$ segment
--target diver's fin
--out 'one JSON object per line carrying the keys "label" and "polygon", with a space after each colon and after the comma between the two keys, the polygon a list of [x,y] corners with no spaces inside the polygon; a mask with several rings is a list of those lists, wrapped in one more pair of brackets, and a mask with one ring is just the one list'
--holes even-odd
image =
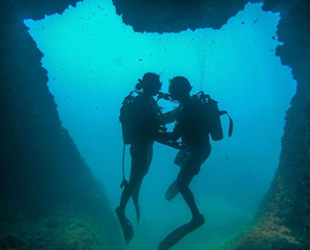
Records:
{"label": "diver's fin", "polygon": [[128,244],[133,237],[133,230],[132,226],[130,222],[120,211],[119,207],[118,206],[115,210],[116,213],[119,219],[122,229],[126,243]]}
{"label": "diver's fin", "polygon": [[133,192],[132,195],[133,202],[135,207],[137,220],[137,224],[139,224],[140,218],[140,212],[139,201],[138,197],[139,199],[139,190],[137,190]]}
{"label": "diver's fin", "polygon": [[158,245],[158,249],[161,250],[167,250],[171,248],[173,246],[179,241],[186,235],[190,232],[189,230],[190,228],[189,223],[178,228],[171,233]]}
{"label": "diver's fin", "polygon": [[179,192],[179,191],[177,187],[177,181],[174,181],[170,186],[166,192],[165,196],[166,200],[171,201]]}
{"label": "diver's fin", "polygon": [[161,250],[167,250],[169,249],[182,239],[185,236],[201,226],[206,221],[201,213],[198,217],[192,219],[192,221],[178,228],[171,233],[158,245],[158,249]]}

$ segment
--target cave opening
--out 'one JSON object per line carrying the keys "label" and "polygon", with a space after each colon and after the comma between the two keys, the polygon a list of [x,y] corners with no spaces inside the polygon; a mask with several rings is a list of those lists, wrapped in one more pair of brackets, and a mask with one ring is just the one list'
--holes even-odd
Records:
{"label": "cave opening", "polygon": [[[103,184],[112,208],[117,206],[120,194],[119,184],[121,179],[122,138],[118,117],[122,100],[133,88],[138,79],[147,71],[159,73],[163,82],[163,91],[167,91],[169,79],[177,75],[187,76],[193,86],[193,93],[203,90],[217,100],[221,109],[228,110],[235,122],[235,129],[233,137],[212,144],[212,155],[204,165],[201,173],[191,184],[201,209],[210,223],[192,236],[201,239],[193,242],[189,239],[183,239],[190,249],[198,249],[202,239],[214,246],[240,229],[252,218],[261,199],[269,187],[278,164],[283,132],[285,112],[289,107],[291,99],[295,93],[296,85],[289,68],[282,65],[279,58],[275,56],[276,47],[281,45],[276,36],[277,25],[280,19],[279,14],[262,12],[260,4],[249,4],[219,30],[207,29],[188,30],[177,33],[137,33],[129,26],[123,24],[120,16],[116,15],[112,2],[106,1],[87,0],[77,4],[76,8],[70,7],[61,15],[47,16],[40,21],[24,20],[29,32],[44,55],[42,65],[48,72],[49,81],[48,86],[55,99],[63,126],[67,128],[90,169]],[[181,198],[169,203],[164,200],[164,192],[179,170],[172,163],[176,151],[156,144],[154,159],[150,171],[141,190],[142,226],[136,229],[136,241],[128,247],[134,249],[135,244],[151,249],[170,229],[170,225],[177,225],[184,215],[188,214]],[[134,218],[134,212],[129,206],[128,216]],[[126,169],[129,176],[129,156],[127,156]],[[171,108],[171,104],[160,102],[167,109]],[[159,223],[159,216],[165,216],[165,220]],[[225,132],[228,124],[223,119]],[[154,231],[164,233],[160,237]]]}

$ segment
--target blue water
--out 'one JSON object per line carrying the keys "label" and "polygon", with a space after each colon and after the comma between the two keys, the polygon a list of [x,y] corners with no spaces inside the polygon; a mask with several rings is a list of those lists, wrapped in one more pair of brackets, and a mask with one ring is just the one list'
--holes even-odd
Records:
{"label": "blue water", "polygon": [[[235,125],[233,137],[227,138],[228,121],[223,117],[223,124],[226,138],[219,142],[212,142],[212,153],[191,185],[198,202],[200,211],[204,214],[207,222],[204,226],[184,239],[174,249],[213,249],[218,243],[232,236],[251,220],[262,198],[269,187],[278,164],[283,132],[285,113],[295,92],[296,83],[292,78],[291,69],[282,65],[279,58],[275,56],[275,48],[282,45],[277,39],[276,28],[280,18],[279,14],[261,11],[261,4],[248,4],[245,9],[229,20],[220,30],[206,29],[189,30],[178,33],[137,33],[129,26],[122,23],[121,17],[115,14],[115,9],[110,0],[86,0],[77,4],[76,8],[70,7],[62,14],[47,16],[41,21],[25,20],[25,24],[38,47],[44,54],[42,65],[48,72],[49,81],[48,86],[55,99],[63,125],[69,132],[94,176],[103,183],[110,204],[113,209],[118,205],[121,192],[119,185],[121,181],[122,141],[120,124],[118,120],[119,112],[123,98],[133,89],[139,78],[148,71],[159,73],[164,84],[162,90],[167,92],[168,80],[180,74],[188,78],[193,86],[193,93],[203,90],[219,102],[220,109],[228,110],[234,121]],[[140,226],[136,225],[132,203],[128,204],[127,215],[134,225],[135,235],[133,240],[125,249],[132,250],[156,249],[157,244],[171,231],[190,219],[190,213],[180,196],[170,202],[165,201],[164,196],[167,187],[176,177],[179,168],[172,164],[176,151],[161,145],[155,145],[154,159],[149,173],[146,177],[141,191],[140,204],[142,212]],[[130,162],[130,155],[126,154],[126,175],[129,176]],[[160,104],[169,110],[173,105],[160,100]]]}

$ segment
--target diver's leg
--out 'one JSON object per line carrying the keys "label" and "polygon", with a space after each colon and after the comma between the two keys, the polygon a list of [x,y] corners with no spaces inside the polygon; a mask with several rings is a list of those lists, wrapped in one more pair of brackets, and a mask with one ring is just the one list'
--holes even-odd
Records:
{"label": "diver's leg", "polygon": [[141,167],[141,172],[143,175],[141,178],[141,180],[137,186],[133,191],[131,197],[132,195],[133,202],[136,210],[137,222],[139,225],[140,217],[139,196],[140,189],[144,178],[144,177],[147,173],[151,164],[153,153],[153,142],[151,143],[146,145],[144,149],[146,150],[144,156],[145,154],[145,157],[141,157],[141,166],[145,166],[146,167]]}
{"label": "diver's leg", "polygon": [[196,152],[192,152],[190,156],[186,159],[178,175],[176,183],[177,187],[179,190],[186,203],[189,207],[193,216],[192,220],[188,223],[181,226],[168,235],[158,246],[158,250],[165,250],[169,249],[178,242],[185,236],[200,227],[205,221],[203,215],[199,213],[193,194],[189,188],[189,185],[194,176],[199,173],[201,164],[206,160],[210,153],[210,146],[206,145],[206,147],[201,151]]}
{"label": "diver's leg", "polygon": [[147,161],[146,150],[144,146],[145,145],[136,145],[132,144],[130,149],[131,157],[131,169],[129,181],[124,190],[122,194],[122,195],[119,208],[121,212],[122,210],[125,214],[125,209],[130,197],[133,193],[141,184],[144,175],[146,163]]}
{"label": "diver's leg", "polygon": [[142,182],[141,180],[141,182],[138,186],[132,193],[131,198],[132,196],[134,206],[136,211],[137,224],[139,224],[140,218],[140,213],[139,198],[139,194]]}
{"label": "diver's leg", "polygon": [[[125,209],[130,197],[134,194],[134,190],[136,189],[137,183],[141,182],[141,180],[138,180],[143,178],[143,175],[136,174],[131,174],[131,176],[128,184],[125,188],[122,194],[120,205],[120,206],[116,208],[116,212],[119,218],[122,228],[125,239],[126,242],[129,243],[133,236],[133,230],[132,226],[130,222],[126,217],[125,213]],[[139,207],[136,203],[135,205],[137,216],[138,219],[140,216],[140,211]],[[131,173],[135,172],[131,171]]]}
{"label": "diver's leg", "polygon": [[186,203],[189,207],[191,211],[194,220],[197,218],[202,218],[199,211],[193,194],[189,187],[190,183],[195,175],[196,175],[200,172],[200,168],[203,162],[207,159],[210,154],[211,150],[210,144],[208,143],[201,148],[193,150],[190,155],[185,161],[178,175],[177,182],[177,187]]}
{"label": "diver's leg", "polygon": [[132,226],[130,222],[126,217],[125,213],[125,209],[129,199],[132,193],[132,185],[127,184],[125,187],[122,194],[120,204],[115,210],[119,219],[122,229],[126,243],[129,243],[133,236],[133,230]]}
{"label": "diver's leg", "polygon": [[193,176],[189,177],[188,177],[187,181],[180,179],[177,180],[177,187],[186,203],[189,207],[191,211],[193,217],[198,217],[196,216],[200,215],[198,208],[196,204],[194,196],[188,185],[190,184],[188,183],[192,180]]}
{"label": "diver's leg", "polygon": [[[204,218],[202,214],[199,213],[197,206],[195,202],[194,197],[191,191],[188,187],[188,183],[183,183],[178,180],[177,181],[177,186],[179,190],[185,201],[190,208],[193,215],[193,218],[190,223],[187,223],[179,227],[172,232],[158,245],[158,249],[161,250],[167,250],[169,249],[181,240],[185,236],[201,226],[204,222]],[[193,178],[191,177],[189,181]]]}
{"label": "diver's leg", "polygon": [[133,190],[132,186],[128,184],[124,189],[122,193],[119,208],[118,206],[120,213],[121,213],[125,215],[125,209],[131,195],[133,191]]}
{"label": "diver's leg", "polygon": [[115,210],[118,216],[123,232],[126,242],[129,243],[133,236],[133,230],[132,226],[130,222],[126,217],[125,213],[125,209],[128,202],[135,189],[139,186],[142,181],[144,175],[143,164],[145,167],[145,154],[143,154],[143,149],[141,153],[141,148],[144,148],[139,145],[131,145],[130,151],[131,155],[131,171],[129,180],[128,185],[126,185],[121,197],[120,205]]}

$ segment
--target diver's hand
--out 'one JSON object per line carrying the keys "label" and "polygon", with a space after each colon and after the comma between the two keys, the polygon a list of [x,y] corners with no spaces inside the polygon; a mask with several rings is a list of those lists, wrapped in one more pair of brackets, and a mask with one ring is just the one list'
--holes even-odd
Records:
{"label": "diver's hand", "polygon": [[154,140],[160,143],[171,147],[179,150],[183,149],[187,148],[186,147],[183,143],[175,141],[169,140],[162,138],[158,138]]}

